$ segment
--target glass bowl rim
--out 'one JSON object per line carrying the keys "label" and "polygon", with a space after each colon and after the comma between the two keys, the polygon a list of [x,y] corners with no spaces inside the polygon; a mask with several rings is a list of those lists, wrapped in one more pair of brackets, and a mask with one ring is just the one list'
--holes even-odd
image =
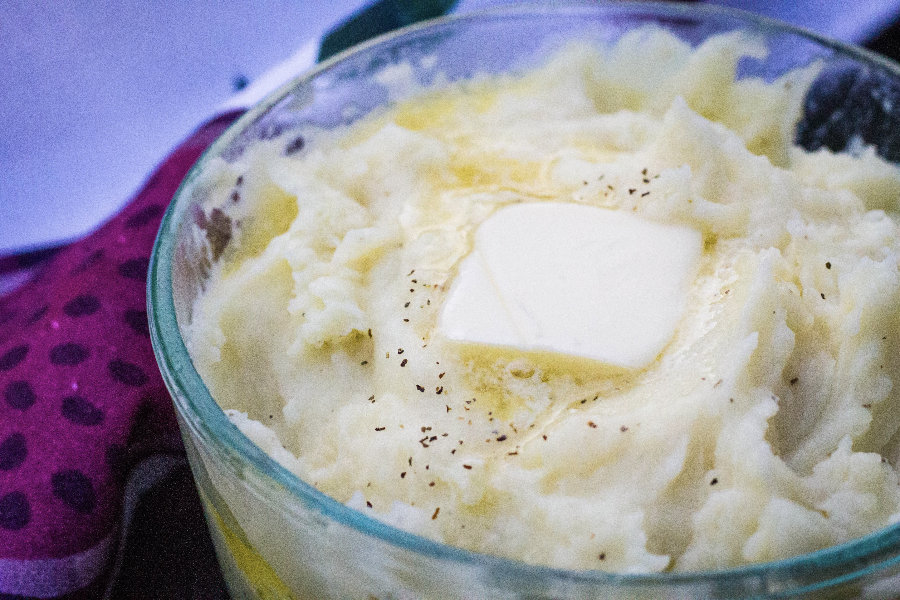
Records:
{"label": "glass bowl rim", "polygon": [[[252,468],[286,490],[292,497],[328,520],[379,539],[402,550],[460,564],[474,564],[530,579],[571,581],[585,584],[646,585],[665,585],[786,576],[822,567],[851,567],[837,580],[900,563],[900,522],[852,540],[809,553],[783,559],[716,570],[650,573],[626,573],[595,570],[571,570],[530,563],[457,547],[396,528],[356,510],[323,493],[285,468],[240,432],[215,402],[193,364],[178,327],[172,292],[172,266],[177,231],[188,206],[190,185],[210,160],[229,146],[244,130],[296,88],[327,73],[346,59],[438,28],[491,19],[534,18],[547,14],[575,16],[583,11],[596,16],[624,15],[689,19],[693,21],[728,19],[763,35],[779,34],[797,36],[852,60],[885,70],[900,82],[900,65],[871,51],[831,39],[805,29],[742,10],[705,4],[646,1],[577,0],[550,5],[533,2],[519,3],[468,13],[452,14],[398,29],[343,51],[281,85],[232,123],[196,161],[178,188],[162,220],[149,263],[147,293],[148,314],[153,350],[166,384],[185,422],[204,444]],[[852,569],[861,559],[888,551],[897,553],[880,563],[860,565],[862,570]],[[225,461],[236,476],[243,478],[234,460]]]}

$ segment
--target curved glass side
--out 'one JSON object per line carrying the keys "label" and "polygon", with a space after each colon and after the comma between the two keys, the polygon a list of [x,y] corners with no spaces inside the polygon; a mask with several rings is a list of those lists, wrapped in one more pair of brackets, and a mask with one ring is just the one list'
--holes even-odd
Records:
{"label": "curved glass side", "polygon": [[875,145],[886,158],[899,160],[900,74],[892,63],[791,28],[741,13],[710,7],[632,3],[590,4],[560,8],[520,7],[482,15],[453,17],[403,30],[332,58],[305,77],[285,86],[239,120],[198,162],[179,190],[164,219],[150,266],[148,305],[154,351],[178,411],[183,437],[225,573],[235,597],[276,598],[463,598],[628,598],[841,597],[892,598],[900,587],[900,524],[836,547],[782,561],[714,572],[632,575],[552,569],[461,550],[396,529],[344,506],[288,472],[240,433],[217,406],[192,364],[180,332],[189,321],[193,299],[200,293],[211,259],[208,238],[197,228],[192,212],[204,199],[198,177],[214,158],[233,160],[254,140],[284,135],[300,123],[331,127],[350,122],[396,98],[373,80],[382,67],[403,62],[415,65],[419,82],[427,86],[439,75],[453,81],[480,72],[507,72],[527,67],[530,60],[578,33],[604,44],[630,29],[645,24],[661,25],[694,44],[719,32],[741,29],[764,38],[772,51],[768,58],[743,63],[742,75],[771,79],[793,68],[821,60],[825,66],[810,93],[796,139],[807,148],[844,149],[863,142]]}

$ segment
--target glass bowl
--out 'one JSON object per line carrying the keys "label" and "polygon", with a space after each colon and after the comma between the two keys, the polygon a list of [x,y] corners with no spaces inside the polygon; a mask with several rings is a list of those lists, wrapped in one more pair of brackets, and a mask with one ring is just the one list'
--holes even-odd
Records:
{"label": "glass bowl", "polygon": [[575,36],[607,44],[635,27],[654,23],[694,45],[717,33],[741,29],[763,39],[771,49],[768,58],[742,62],[738,75],[772,79],[792,69],[820,60],[823,66],[806,99],[795,140],[810,151],[825,145],[835,151],[871,143],[887,160],[900,161],[900,68],[883,58],[789,26],[736,11],[695,4],[593,3],[558,6],[517,6],[487,13],[454,16],[407,28],[345,52],[286,85],[238,120],[202,157],[181,186],[164,219],[151,262],[148,297],[151,332],[156,357],[175,404],[188,455],[226,581],[234,598],[371,599],[479,598],[727,598],[836,597],[893,598],[900,596],[900,523],[842,545],[780,561],[710,572],[639,574],[560,570],[477,553],[439,543],[386,525],[332,499],[286,470],[243,435],[216,404],[191,362],[182,335],[218,244],[227,243],[227,237],[198,230],[197,208],[207,193],[197,178],[215,160],[235,160],[252,141],[282,136],[289,143],[291,129],[305,124],[329,128],[347,124],[398,98],[379,83],[375,75],[391,64],[409,63],[420,84],[469,78],[475,74],[513,72]]}

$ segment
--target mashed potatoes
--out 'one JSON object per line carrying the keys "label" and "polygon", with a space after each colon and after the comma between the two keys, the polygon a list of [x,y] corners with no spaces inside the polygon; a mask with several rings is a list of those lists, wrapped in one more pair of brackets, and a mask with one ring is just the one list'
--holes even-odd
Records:
{"label": "mashed potatoes", "polygon": [[[212,394],[238,427],[284,466],[326,493],[378,519],[449,544],[554,567],[639,572],[714,569],[793,556],[861,536],[900,520],[900,388],[900,171],[866,148],[852,156],[798,150],[790,143],[815,66],[771,82],[735,78],[738,61],[765,51],[739,34],[717,36],[695,49],[662,31],[642,29],[605,50],[576,44],[519,78],[485,78],[428,91],[339,131],[303,130],[252,146],[235,162],[214,164],[202,182],[211,198],[196,218],[210,244],[212,272],[189,325],[188,348]],[[550,202],[598,207],[699,231],[702,250],[674,331],[656,358],[640,368],[613,368],[595,363],[450,340],[439,329],[442,308],[482,223],[512,204]]]}

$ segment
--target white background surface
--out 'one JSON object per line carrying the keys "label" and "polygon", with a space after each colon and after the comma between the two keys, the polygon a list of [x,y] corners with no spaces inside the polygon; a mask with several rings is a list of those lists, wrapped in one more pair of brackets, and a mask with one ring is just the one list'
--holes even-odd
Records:
{"label": "white background surface", "polygon": [[[156,0],[0,0],[0,215],[0,255],[73,239],[87,232],[118,211],[166,153],[231,96],[238,78],[253,80],[365,4],[366,0],[322,1],[318,0],[198,1]],[[846,41],[863,41],[895,17],[900,0],[839,1],[829,0],[718,0],[722,3],[784,19]],[[456,9],[461,12],[504,3],[500,0],[461,0]]]}

